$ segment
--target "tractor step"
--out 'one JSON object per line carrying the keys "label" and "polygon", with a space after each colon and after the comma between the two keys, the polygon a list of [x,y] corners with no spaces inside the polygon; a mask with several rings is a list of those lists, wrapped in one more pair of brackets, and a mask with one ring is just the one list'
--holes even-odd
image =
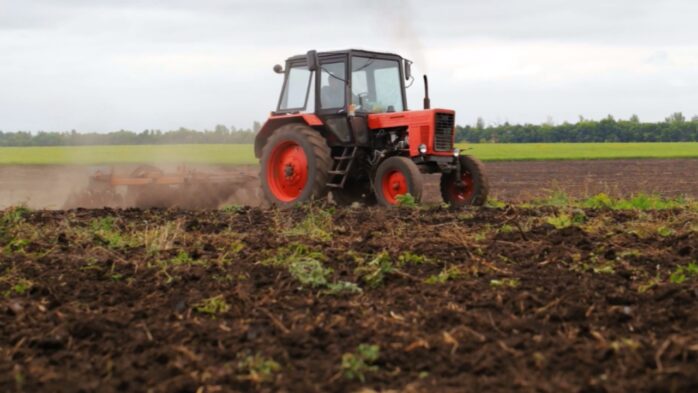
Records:
{"label": "tractor step", "polygon": [[358,150],[356,146],[351,147],[344,147],[341,154],[333,158],[334,161],[332,169],[328,172],[330,176],[329,181],[326,183],[327,187],[334,188],[343,188],[356,156]]}

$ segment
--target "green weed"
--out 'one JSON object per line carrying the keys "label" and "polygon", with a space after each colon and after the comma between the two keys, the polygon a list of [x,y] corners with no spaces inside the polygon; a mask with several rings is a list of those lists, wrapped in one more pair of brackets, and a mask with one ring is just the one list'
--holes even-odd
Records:
{"label": "green weed", "polygon": [[351,282],[343,281],[339,281],[335,283],[329,283],[324,291],[322,291],[322,294],[333,296],[339,296],[347,294],[359,294],[363,292],[361,288],[356,284]]}
{"label": "green weed", "polygon": [[362,266],[357,267],[354,273],[361,277],[366,284],[372,287],[376,287],[381,285],[386,275],[392,272],[394,269],[390,256],[387,252],[383,251],[377,255],[369,262]]}
{"label": "green weed", "polygon": [[443,269],[436,275],[432,275],[428,277],[425,281],[426,284],[434,285],[435,284],[443,284],[449,281],[453,281],[465,278],[467,275],[460,266],[450,266]]}
{"label": "green weed", "polygon": [[613,264],[605,264],[601,265],[592,267],[592,271],[595,273],[600,274],[614,274],[615,272]]}
{"label": "green weed", "polygon": [[198,312],[214,316],[218,314],[227,312],[230,308],[230,306],[225,300],[224,295],[219,295],[203,300],[195,305],[194,309]]}
{"label": "green weed", "polygon": [[551,195],[546,198],[533,201],[535,205],[555,206],[560,207],[566,207],[571,205],[571,200],[569,196],[564,192],[560,190],[555,190]]}
{"label": "green weed", "polygon": [[305,287],[318,288],[324,287],[328,285],[328,277],[332,274],[332,269],[328,268],[325,268],[321,262],[315,259],[307,258],[303,258],[291,262],[288,266],[288,270],[291,275]]}
{"label": "green weed", "polygon": [[679,266],[670,274],[669,279],[671,283],[676,284],[681,284],[691,277],[698,276],[698,263],[693,262],[685,266]]}
{"label": "green weed", "polygon": [[503,208],[507,206],[508,205],[504,202],[493,197],[488,197],[485,206],[493,208]]}
{"label": "green weed", "polygon": [[378,371],[378,367],[372,364],[380,358],[380,348],[376,345],[360,344],[354,353],[346,353],[342,355],[341,369],[345,378],[352,380],[357,379],[364,383],[366,375]]}
{"label": "green weed", "polygon": [[670,228],[665,226],[662,226],[657,229],[657,233],[662,237],[668,237],[674,235],[675,231],[674,230]]}
{"label": "green weed", "polygon": [[11,239],[5,246],[3,250],[10,254],[16,252],[24,252],[25,248],[30,244],[30,241],[26,239],[17,238],[13,238],[15,239]]}
{"label": "green weed", "polygon": [[361,293],[361,289],[354,283],[343,281],[335,282],[331,282],[331,277],[333,270],[324,266],[322,262],[327,259],[325,255],[319,252],[314,251],[303,244],[294,243],[279,249],[275,255],[260,262],[265,265],[286,268],[291,276],[299,282],[303,287],[307,287],[315,289],[323,289],[320,293],[330,295],[337,295]]}
{"label": "green weed", "polygon": [[30,281],[26,279],[22,278],[3,277],[0,279],[0,283],[4,281],[9,283],[10,287],[2,293],[3,297],[20,296],[27,294],[34,284]]}
{"label": "green weed", "polygon": [[505,278],[501,279],[494,279],[490,280],[490,286],[491,286],[495,288],[504,288],[502,287],[514,288],[518,287],[520,285],[520,281],[517,279],[508,278]]}
{"label": "green weed", "polygon": [[299,223],[290,229],[283,232],[289,236],[296,236],[307,237],[314,240],[324,241],[328,241],[332,239],[333,227],[333,220],[332,213],[333,212],[309,206],[306,211],[306,217]]}
{"label": "green weed", "polygon": [[180,251],[176,256],[166,261],[164,265],[175,266],[182,266],[191,265],[195,263],[191,256],[185,251]]}
{"label": "green weed", "polygon": [[104,217],[99,219],[93,219],[90,223],[90,227],[95,236],[104,241],[109,248],[122,248],[128,243],[126,242],[117,228],[113,217]]}
{"label": "green weed", "polygon": [[640,348],[641,344],[637,341],[629,338],[622,338],[622,339],[611,342],[610,346],[616,353],[624,349],[628,349],[634,351]]}
{"label": "green weed", "polygon": [[583,207],[596,209],[613,208],[614,204],[613,199],[604,193],[600,193],[587,199],[580,202]]}
{"label": "green weed", "polygon": [[411,265],[419,265],[431,263],[431,261],[426,256],[415,254],[409,251],[405,251],[399,255],[398,260],[398,266]]}
{"label": "green weed", "polygon": [[399,195],[396,196],[397,206],[405,208],[417,208],[418,204],[415,198],[409,193],[405,194]]}
{"label": "green weed", "polygon": [[650,290],[651,289],[656,287],[662,283],[662,279],[658,277],[654,277],[639,285],[637,289],[639,293],[644,293]]}
{"label": "green weed", "polygon": [[245,207],[241,205],[233,204],[231,205],[227,205],[219,209],[223,212],[230,213],[239,213],[244,211]]}
{"label": "green weed", "polygon": [[563,213],[555,216],[546,217],[546,222],[551,225],[557,229],[563,229],[569,227],[573,225],[573,221],[571,217],[567,214]]}
{"label": "green weed", "polygon": [[3,211],[0,217],[0,228],[8,228],[18,224],[23,221],[30,211],[26,206],[21,205],[19,206],[11,207]]}
{"label": "green weed", "polygon": [[254,355],[247,355],[239,356],[240,359],[237,366],[238,370],[244,374],[242,379],[251,381],[255,383],[261,383],[273,380],[274,375],[281,370],[281,365],[272,359],[266,358],[258,353]]}

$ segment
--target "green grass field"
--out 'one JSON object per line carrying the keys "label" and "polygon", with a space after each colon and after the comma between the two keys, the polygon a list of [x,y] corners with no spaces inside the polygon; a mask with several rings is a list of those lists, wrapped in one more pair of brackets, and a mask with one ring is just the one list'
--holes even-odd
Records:
{"label": "green grass field", "polygon": [[[0,147],[0,165],[55,164],[108,164],[154,162],[171,163],[195,163],[240,165],[257,163],[253,153],[252,145],[234,145],[187,145],[99,146],[41,147]],[[559,143],[555,144],[462,144],[458,146],[466,150],[466,154],[472,154],[485,161],[520,160],[551,160],[641,158],[698,158],[698,143],[592,143],[586,144]]]}

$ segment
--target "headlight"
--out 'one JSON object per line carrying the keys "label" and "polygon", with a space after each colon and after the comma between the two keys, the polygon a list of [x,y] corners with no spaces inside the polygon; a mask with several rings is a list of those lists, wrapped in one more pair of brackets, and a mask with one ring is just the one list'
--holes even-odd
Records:
{"label": "headlight", "polygon": [[418,148],[420,154],[425,155],[427,152],[427,146],[424,144],[420,144]]}
{"label": "headlight", "polygon": [[458,157],[460,154],[460,149],[456,148],[454,148],[453,151],[453,155],[454,157]]}

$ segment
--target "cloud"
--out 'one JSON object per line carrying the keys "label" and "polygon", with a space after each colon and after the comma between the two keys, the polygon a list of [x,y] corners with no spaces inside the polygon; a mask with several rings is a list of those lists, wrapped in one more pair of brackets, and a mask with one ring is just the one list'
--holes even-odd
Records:
{"label": "cloud", "polygon": [[[244,127],[264,118],[277,102],[281,79],[270,71],[273,64],[311,49],[328,50],[355,47],[401,53],[415,61],[415,72],[429,71],[434,104],[455,108],[463,121],[506,119],[512,121],[574,120],[578,114],[598,118],[610,113],[620,117],[635,113],[645,120],[662,119],[669,113],[680,110],[693,115],[698,97],[698,31],[692,18],[698,13],[698,3],[690,1],[610,0],[606,2],[541,0],[501,0],[489,2],[470,0],[443,0],[436,2],[409,0],[306,1],[154,0],[0,0],[0,130],[97,130],[193,127],[210,128],[219,123]],[[422,91],[419,82],[408,91],[413,107],[419,107]]]}

